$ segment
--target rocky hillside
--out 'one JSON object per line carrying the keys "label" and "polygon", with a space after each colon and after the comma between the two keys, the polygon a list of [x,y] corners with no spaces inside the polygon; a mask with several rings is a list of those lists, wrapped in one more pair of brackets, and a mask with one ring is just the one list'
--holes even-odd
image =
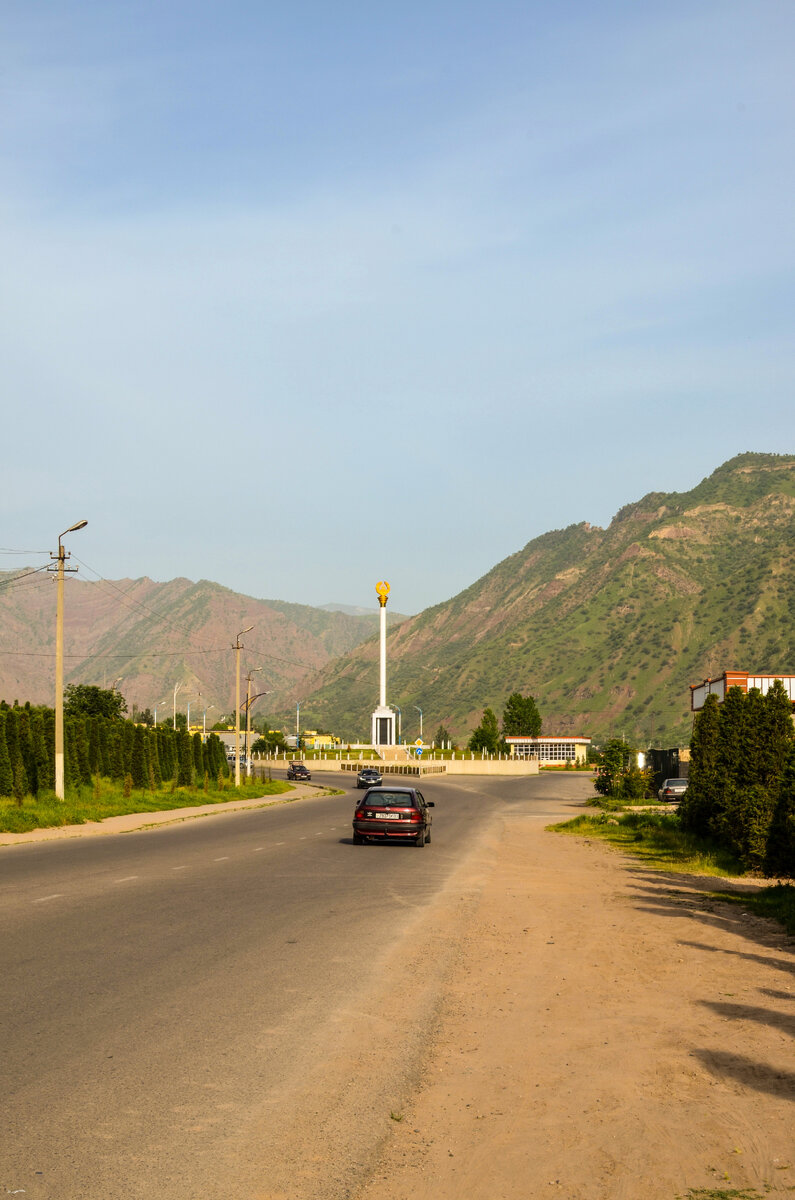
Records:
{"label": "rocky hillside", "polygon": [[[402,706],[404,736],[417,736],[417,704],[423,709],[426,738],[443,722],[459,739],[467,736],[488,704],[500,714],[507,696],[516,689],[536,696],[547,733],[622,734],[643,744],[673,744],[690,738],[689,684],[726,668],[795,671],[795,576],[793,550],[793,513],[795,509],[795,457],[745,453],[726,463],[689,493],[651,494],[619,511],[606,530],[584,523],[538,537],[457,596],[404,622],[389,634],[389,702]],[[301,707],[308,721],[333,727],[348,737],[365,736],[378,691],[378,637],[325,668]]]}
{"label": "rocky hillside", "polygon": [[[88,582],[77,575],[68,575],[65,586],[65,681],[110,686],[116,677],[129,706],[152,707],[173,695],[175,683],[182,683],[178,698],[182,712],[187,704],[213,706],[212,720],[234,708],[234,655],[231,648],[238,630],[255,627],[242,638],[241,672],[258,665],[255,689],[290,696],[332,659],[345,654],[379,628],[377,612],[361,616],[245,596],[208,581],[173,580],[163,584],[147,579]],[[56,587],[53,576],[24,569],[0,574],[0,699],[53,703]],[[267,711],[265,698],[258,711]]]}

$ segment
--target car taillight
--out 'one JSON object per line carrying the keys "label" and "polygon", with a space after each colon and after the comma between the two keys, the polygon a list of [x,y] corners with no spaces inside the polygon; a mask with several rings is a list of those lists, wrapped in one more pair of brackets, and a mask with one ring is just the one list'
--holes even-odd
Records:
{"label": "car taillight", "polygon": [[359,810],[357,809],[355,813],[355,820],[361,820],[365,819],[365,814],[364,810]]}
{"label": "car taillight", "polygon": [[409,819],[412,821],[416,821],[418,822],[422,820],[422,813],[418,810],[415,809],[411,811]]}

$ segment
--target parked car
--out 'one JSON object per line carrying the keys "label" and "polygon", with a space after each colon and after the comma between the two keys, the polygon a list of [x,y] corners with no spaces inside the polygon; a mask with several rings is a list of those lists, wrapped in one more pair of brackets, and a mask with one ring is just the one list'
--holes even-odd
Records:
{"label": "parked car", "polygon": [[658,797],[659,801],[669,803],[678,803],[686,791],[688,783],[688,779],[678,778],[665,779],[662,786],[658,792]]}
{"label": "parked car", "polygon": [[420,848],[431,841],[432,815],[429,810],[434,807],[434,801],[426,801],[421,792],[415,788],[379,787],[369,789],[357,804],[353,820],[353,842],[358,845],[368,840],[392,841],[411,841]]}
{"label": "parked car", "polygon": [[357,788],[367,788],[373,786],[377,786],[382,784],[382,777],[380,773],[376,768],[370,767],[365,767],[358,772],[357,779]]}
{"label": "parked car", "polygon": [[311,774],[309,770],[303,762],[291,762],[287,771],[287,779],[305,781],[311,780]]}

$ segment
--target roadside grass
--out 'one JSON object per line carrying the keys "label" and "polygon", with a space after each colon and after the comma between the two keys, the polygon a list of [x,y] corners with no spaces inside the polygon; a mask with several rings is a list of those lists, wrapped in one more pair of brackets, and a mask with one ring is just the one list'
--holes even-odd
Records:
{"label": "roadside grass", "polygon": [[[728,851],[705,839],[697,837],[682,829],[677,814],[644,812],[612,817],[607,813],[581,815],[567,822],[546,827],[553,832],[602,839],[622,851],[642,860],[649,868],[657,870],[673,870],[686,874],[725,877],[749,877],[739,860]],[[768,884],[760,882],[758,892],[737,894],[729,890],[717,890],[711,894],[715,899],[740,905],[760,916],[771,918],[782,924],[790,935],[795,935],[795,885],[786,883]]]}
{"label": "roadside grass", "polygon": [[154,791],[134,790],[125,798],[123,785],[99,777],[93,784],[70,789],[64,801],[58,801],[53,792],[45,793],[36,798],[27,795],[20,806],[14,799],[0,799],[0,832],[25,832],[39,828],[49,828],[100,821],[113,816],[161,811],[277,795],[293,790],[290,784],[282,780],[266,781],[249,781],[236,788],[231,784],[224,788],[174,787],[169,783]]}
{"label": "roadside grass", "polygon": [[677,1197],[677,1200],[764,1200],[764,1194],[754,1189],[739,1189],[718,1187],[720,1188],[707,1188],[689,1189],[685,1197]]}

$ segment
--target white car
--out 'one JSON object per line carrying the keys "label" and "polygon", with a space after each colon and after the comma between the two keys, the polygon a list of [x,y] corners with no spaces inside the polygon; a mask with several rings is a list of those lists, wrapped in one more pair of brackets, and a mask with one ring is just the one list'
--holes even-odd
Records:
{"label": "white car", "polygon": [[658,790],[658,801],[665,803],[678,803],[684,795],[688,785],[688,780],[681,778],[673,778],[664,780],[662,787]]}

